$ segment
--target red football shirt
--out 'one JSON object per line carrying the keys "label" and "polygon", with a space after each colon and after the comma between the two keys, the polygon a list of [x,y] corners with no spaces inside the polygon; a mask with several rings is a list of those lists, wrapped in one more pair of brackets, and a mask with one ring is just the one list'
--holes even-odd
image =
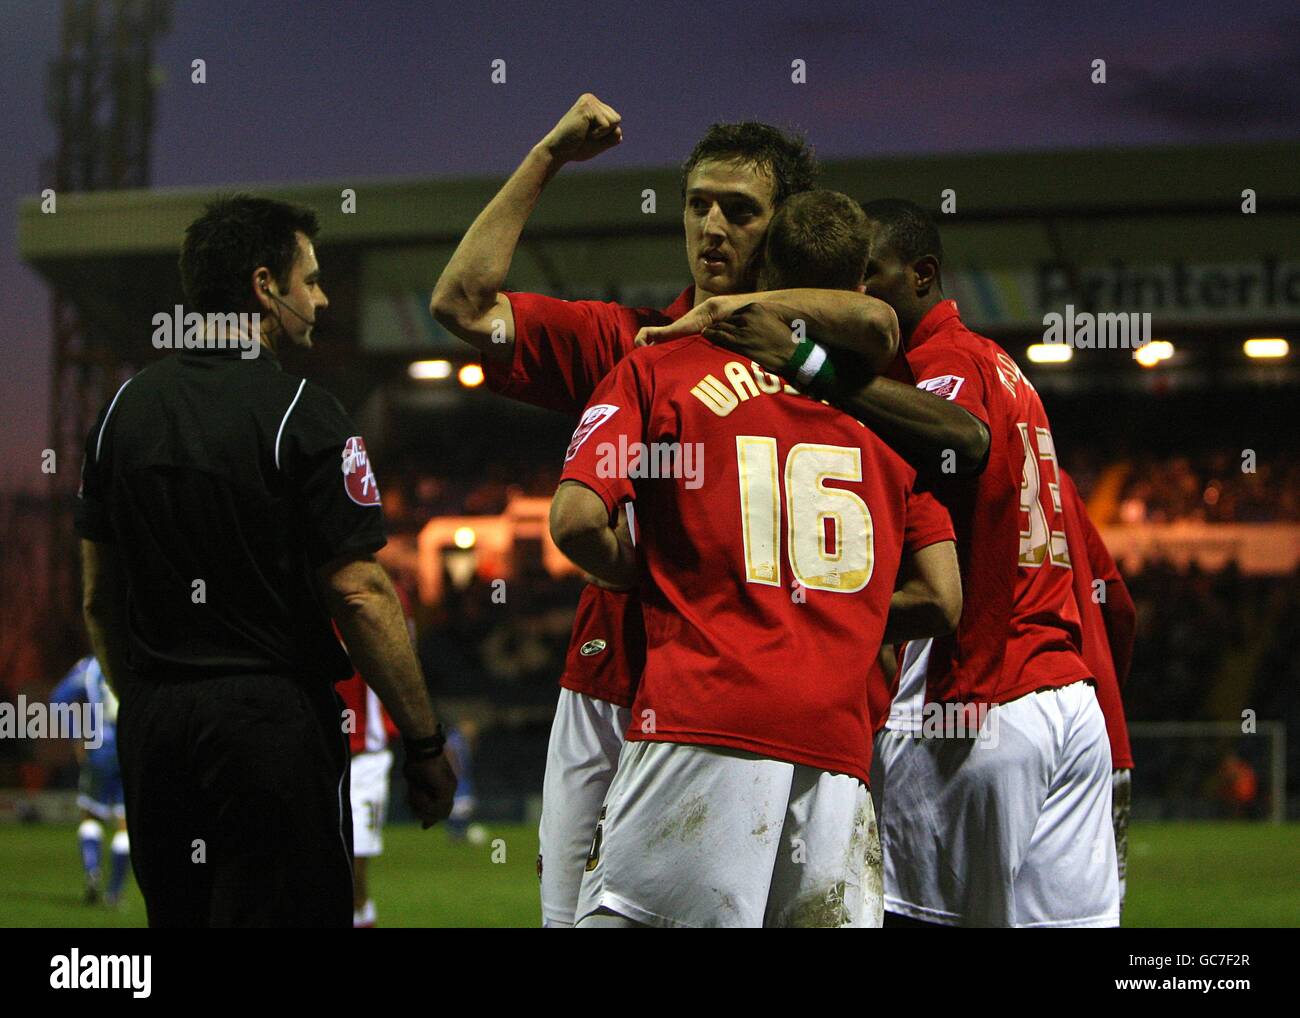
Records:
{"label": "red football shirt", "polygon": [[885,671],[878,658],[873,664],[868,679],[868,694],[870,714],[873,722],[873,734],[884,728],[889,720],[892,702],[896,693],[902,658],[899,656],[899,668],[892,677]]}
{"label": "red football shirt", "polygon": [[[511,359],[483,358],[485,382],[494,392],[526,403],[575,415],[581,414],[597,385],[631,349],[640,327],[670,324],[694,306],[694,286],[686,288],[667,309],[631,308],[608,302],[563,300],[537,294],[509,293],[516,332]],[[588,585],[580,596],[560,686],[622,706],[631,705],[645,657],[644,630],[636,597]]]}
{"label": "red football shirt", "polygon": [[[1088,515],[1086,506],[1071,478],[1062,471],[1061,486],[1065,527],[1074,573],[1074,590],[1082,621],[1082,657],[1096,679],[1098,700],[1105,719],[1114,768],[1134,768],[1130,747],[1121,694],[1121,684],[1126,679],[1135,634],[1136,618],[1135,606],[1113,559]],[[1097,580],[1103,583],[1104,598],[1099,599]]]}
{"label": "red football shirt", "polygon": [[902,700],[917,705],[922,684],[927,702],[1004,703],[1041,688],[1060,687],[1091,676],[1081,657],[1080,619],[1073,593],[1073,580],[1061,509],[1059,470],[1049,422],[1037,393],[1011,357],[991,341],[968,330],[960,320],[955,300],[946,300],[929,311],[906,344],[906,359],[916,385],[958,403],[989,427],[990,446],[985,469],[977,478],[954,478],[936,484],[933,491],[951,513],[961,568],[964,608],[957,632],[949,637],[909,643],[900,666],[900,684],[893,711],[897,717]]}
{"label": "red football shirt", "polygon": [[868,780],[871,746],[867,680],[879,648],[903,550],[952,539],[951,523],[934,498],[911,491],[915,472],[857,420],[795,392],[780,379],[697,336],[633,351],[598,388],[566,454],[565,480],[579,480],[601,496],[613,518],[620,504],[635,500],[647,655],[626,738],[729,747]]}

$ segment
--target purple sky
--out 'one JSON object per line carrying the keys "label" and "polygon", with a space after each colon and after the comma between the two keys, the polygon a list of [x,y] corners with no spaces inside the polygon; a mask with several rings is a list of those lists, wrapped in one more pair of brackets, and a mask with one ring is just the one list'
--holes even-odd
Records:
{"label": "purple sky", "polygon": [[[165,76],[158,98],[153,182],[162,186],[506,173],[582,91],[592,90],[624,115],[625,143],[598,163],[610,168],[677,163],[712,120],[754,117],[806,130],[822,158],[911,153],[1257,140],[1300,136],[1300,21],[1294,3],[1223,4],[1194,0],[1178,4],[1091,3],[1086,10],[1048,14],[1042,4],[898,6],[888,11],[858,3],[795,4],[766,0],[726,8],[693,3],[626,4],[258,2],[180,3],[156,56]],[[50,338],[47,290],[15,254],[18,199],[40,190],[39,163],[54,149],[55,131],[43,109],[47,62],[57,51],[60,5],[51,2],[7,9],[0,41],[0,86],[5,112],[0,158],[0,279],[0,337],[8,362],[0,375],[4,452],[0,487],[40,489],[39,455],[47,440]],[[1107,60],[1109,84],[1099,88],[1088,80],[1094,58]],[[807,85],[791,84],[790,65],[796,57],[807,61]],[[190,61],[207,62],[207,84],[190,84]],[[490,83],[490,63],[507,61],[507,84]],[[720,17],[728,9],[744,10],[744,19],[725,26]]]}

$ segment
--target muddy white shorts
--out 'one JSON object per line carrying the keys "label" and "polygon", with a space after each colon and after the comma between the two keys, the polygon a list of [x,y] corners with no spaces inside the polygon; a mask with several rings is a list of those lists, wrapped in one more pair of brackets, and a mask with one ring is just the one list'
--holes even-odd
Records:
{"label": "muddy white shorts", "polygon": [[551,730],[544,780],[542,813],[539,828],[538,867],[544,925],[559,927],[573,925],[583,871],[596,827],[598,816],[616,769],[631,709],[562,688]]}
{"label": "muddy white shorts", "polygon": [[382,832],[389,801],[389,775],[392,763],[392,751],[384,750],[354,754],[351,760],[351,793],[354,855],[358,857],[373,857],[382,854]]}
{"label": "muddy white shorts", "polygon": [[1122,915],[1126,894],[1127,850],[1127,837],[1131,803],[1131,770],[1126,768],[1114,769],[1112,781],[1112,818],[1116,847],[1120,910]]}
{"label": "muddy white shorts", "polygon": [[626,744],[597,827],[581,889],[579,918],[603,908],[646,925],[662,927],[879,927],[883,912],[879,842],[871,800],[865,785],[856,778],[728,749],[663,742],[636,741]]}
{"label": "muddy white shorts", "polygon": [[951,738],[887,729],[877,736],[873,786],[879,797],[881,836],[885,860],[885,909],[906,917],[952,926],[1103,927],[1119,924],[1119,894],[1115,842],[1111,813],[1111,763],[1105,724],[1091,683],[1079,682],[1061,688],[1034,693],[989,709],[976,738]]}

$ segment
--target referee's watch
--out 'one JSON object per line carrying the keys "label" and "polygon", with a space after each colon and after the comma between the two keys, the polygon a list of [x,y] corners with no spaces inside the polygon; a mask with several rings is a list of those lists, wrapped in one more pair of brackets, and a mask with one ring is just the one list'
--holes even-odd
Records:
{"label": "referee's watch", "polygon": [[403,746],[408,759],[423,760],[435,758],[443,752],[447,740],[441,722],[436,727],[434,734],[416,739],[403,738]]}

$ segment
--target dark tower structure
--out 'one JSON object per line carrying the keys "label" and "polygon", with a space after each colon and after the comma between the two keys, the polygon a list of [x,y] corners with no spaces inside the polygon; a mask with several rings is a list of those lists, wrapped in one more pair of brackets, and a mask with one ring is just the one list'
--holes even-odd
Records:
{"label": "dark tower structure", "polygon": [[[60,53],[50,62],[46,106],[59,131],[56,152],[43,164],[43,187],[53,188],[59,202],[68,193],[148,186],[155,91],[160,77],[152,62],[156,40],[169,28],[171,0],[63,0]],[[134,366],[123,361],[107,338],[105,326],[56,287],[52,295],[53,356],[49,432],[56,468],[50,475],[51,501],[48,618],[50,636],[58,639],[80,624],[77,542],[72,526],[72,507],[78,485],[83,442],[99,408]]]}

